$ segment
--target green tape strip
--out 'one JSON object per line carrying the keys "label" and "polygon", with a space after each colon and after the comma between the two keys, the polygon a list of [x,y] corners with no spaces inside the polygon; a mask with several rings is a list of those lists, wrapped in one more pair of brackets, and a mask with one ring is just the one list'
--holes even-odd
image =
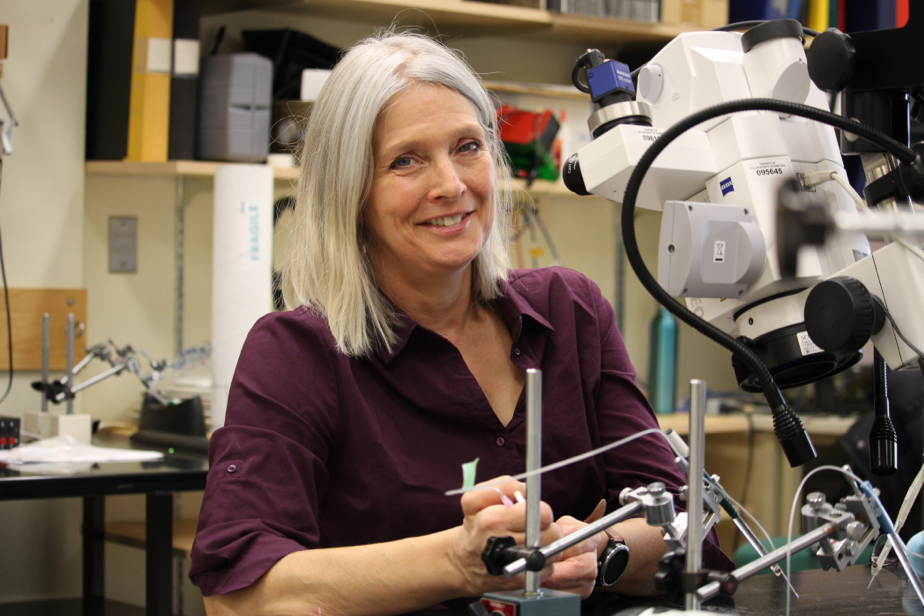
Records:
{"label": "green tape strip", "polygon": [[475,483],[476,474],[476,470],[479,458],[477,458],[470,462],[462,464],[463,478],[463,489],[467,489],[473,487]]}

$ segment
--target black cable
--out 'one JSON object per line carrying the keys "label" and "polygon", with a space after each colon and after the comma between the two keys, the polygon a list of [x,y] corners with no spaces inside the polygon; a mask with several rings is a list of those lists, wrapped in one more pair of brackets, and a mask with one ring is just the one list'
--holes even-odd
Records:
{"label": "black cable", "polygon": [[592,94],[589,85],[580,80],[580,70],[586,70],[603,62],[604,58],[601,52],[595,49],[589,49],[577,59],[571,73],[571,79],[574,86],[580,91],[586,94]]}
{"label": "black cable", "polygon": [[[6,318],[8,341],[9,376],[6,390],[0,400],[0,405],[4,402],[10,393],[13,380],[14,369],[13,366],[13,358],[12,335],[9,294],[2,248],[2,236],[0,236],[0,273],[2,277],[6,310]],[[0,158],[0,181],[2,181],[2,158]]]}
{"label": "black cable", "polygon": [[769,370],[757,354],[744,344],[693,313],[666,292],[648,270],[641,256],[635,231],[635,207],[640,187],[645,175],[659,154],[673,141],[688,130],[706,121],[735,112],[763,110],[798,116],[828,124],[864,138],[896,156],[902,163],[911,163],[917,158],[913,151],[873,128],[814,107],[779,100],[758,98],[733,101],[715,105],[691,114],[665,131],[642,155],[632,173],[626,186],[622,209],[623,240],[628,260],[641,283],[656,300],[680,319],[710,339],[726,348],[743,361],[757,378],[774,414],[774,428],[792,466],[796,466],[814,457],[814,451],[801,423],[789,408]]}
{"label": "black cable", "polygon": [[891,325],[893,330],[899,338],[921,358],[924,358],[924,353],[920,350],[901,332],[892,316],[881,299],[875,295],[871,295],[872,300],[881,308]]}

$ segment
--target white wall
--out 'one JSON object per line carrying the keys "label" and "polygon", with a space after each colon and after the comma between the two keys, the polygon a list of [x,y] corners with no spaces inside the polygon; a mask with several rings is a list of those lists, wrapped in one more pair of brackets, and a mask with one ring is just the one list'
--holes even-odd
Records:
{"label": "white wall", "polygon": [[[8,286],[13,287],[48,288],[78,288],[83,286],[84,123],[88,0],[0,0],[0,23],[9,24],[9,58],[3,62],[2,88],[20,124],[15,135],[13,154],[4,158],[0,199],[0,224]],[[40,597],[74,596],[80,594],[81,558],[79,532],[81,516],[80,502],[76,498],[50,501],[0,502],[0,545],[4,545],[4,556],[0,558],[0,596],[5,602]],[[39,407],[39,397],[28,385],[38,374],[18,373],[9,398],[0,407],[0,414],[16,416]]]}

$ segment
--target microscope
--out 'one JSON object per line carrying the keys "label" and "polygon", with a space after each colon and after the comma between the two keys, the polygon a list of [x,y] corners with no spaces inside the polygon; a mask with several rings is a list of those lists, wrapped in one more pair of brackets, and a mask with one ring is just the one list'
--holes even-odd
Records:
{"label": "microscope", "polygon": [[[627,68],[592,49],[578,59],[572,78],[578,88],[590,94],[597,108],[587,123],[594,138],[566,162],[563,174],[566,185],[576,194],[593,194],[622,203],[623,236],[628,259],[645,288],[676,316],[731,351],[737,381],[743,390],[764,393],[773,412],[775,431],[792,467],[816,457],[802,424],[783,399],[780,389],[811,383],[849,368],[861,359],[863,346],[872,339],[883,383],[886,364],[894,370],[919,368],[919,349],[924,347],[924,326],[914,313],[924,302],[924,264],[919,225],[912,220],[912,201],[924,199],[924,175],[919,154],[909,147],[913,136],[912,110],[920,113],[921,68],[901,72],[891,59],[923,45],[924,7],[913,1],[908,24],[900,30],[847,34],[832,29],[817,36],[806,56],[804,28],[795,20],[766,21],[742,33],[729,30],[680,34],[632,76]],[[880,474],[894,472],[896,441],[882,387],[872,438],[873,469]],[[636,206],[662,212],[656,279],[640,257],[633,220]],[[843,155],[860,155],[867,177],[867,208],[846,180]],[[831,113],[825,89],[840,94],[845,117]],[[873,252],[868,235],[895,240]]]}
{"label": "microscope", "polygon": [[[631,266],[647,291],[679,318],[732,352],[737,382],[743,390],[765,394],[774,416],[774,430],[792,467],[816,457],[803,425],[779,391],[837,374],[858,362],[866,342],[873,341],[877,377],[876,416],[871,439],[871,468],[880,475],[895,471],[895,437],[884,389],[885,370],[923,369],[924,327],[914,313],[924,302],[924,226],[913,218],[913,202],[924,201],[924,165],[921,160],[919,117],[924,111],[924,67],[893,61],[924,46],[924,2],[914,0],[904,29],[846,35],[833,29],[820,34],[807,31],[794,19],[763,22],[741,33],[728,29],[680,34],[636,72],[592,49],[578,58],[571,81],[596,104],[588,124],[593,139],[565,163],[562,176],[569,189],[580,195],[594,194],[622,204],[623,243]],[[844,569],[879,532],[889,534],[901,558],[906,550],[868,482],[852,482],[853,496],[833,507],[815,492],[802,509],[803,537],[728,575],[700,575],[681,569],[676,558],[665,558],[657,581],[667,591],[681,589],[699,600],[734,592],[738,582],[785,557],[784,552],[811,548],[828,568]],[[599,521],[611,525],[623,512],[644,513],[678,552],[694,550],[695,538],[675,536],[658,485],[625,495],[624,507]],[[484,550],[485,565],[509,576],[524,571],[538,571],[547,558],[566,546],[512,546],[494,541]],[[640,256],[633,222],[636,206],[662,212],[656,279]],[[848,183],[843,156],[860,156],[867,181],[864,201]],[[522,613],[510,607],[525,598],[489,597],[482,601],[491,614]],[[691,512],[716,503],[707,478],[706,496],[688,499]],[[829,95],[841,96],[841,114],[831,113]],[[924,597],[920,581],[902,560],[919,597]],[[689,489],[701,483],[701,470],[689,473]],[[873,251],[868,238],[884,239],[885,246]],[[804,46],[806,34],[817,35],[807,55]]]}

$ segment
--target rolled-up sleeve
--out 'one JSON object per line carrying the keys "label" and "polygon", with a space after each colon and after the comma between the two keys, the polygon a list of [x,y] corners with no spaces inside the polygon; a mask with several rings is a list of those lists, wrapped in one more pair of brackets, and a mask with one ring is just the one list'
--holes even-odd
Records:
{"label": "rolled-up sleeve", "polygon": [[337,405],[336,379],[329,352],[322,348],[328,343],[321,332],[311,337],[311,328],[287,326],[300,317],[290,313],[284,317],[267,317],[255,324],[244,345],[230,390],[225,426],[215,431],[209,445],[210,468],[191,559],[189,576],[205,595],[222,594],[252,585],[281,558],[290,553],[319,546],[318,509],[329,479],[325,464],[335,426]]}
{"label": "rolled-up sleeve", "polygon": [[[602,443],[611,443],[646,430],[659,430],[659,424],[647,399],[636,384],[636,375],[621,335],[615,322],[615,314],[610,304],[603,297],[596,284],[588,280],[599,329],[600,341],[600,379],[595,398],[596,412]],[[664,483],[675,496],[675,506],[681,510],[678,494],[686,479],[673,463],[674,455],[661,433],[650,432],[624,445],[610,450],[604,454],[608,477],[608,501],[617,505],[619,493],[624,487],[633,488],[646,485],[656,481]],[[725,570],[733,569],[732,563],[719,547],[717,534],[713,528],[704,542],[703,561],[706,567]]]}

